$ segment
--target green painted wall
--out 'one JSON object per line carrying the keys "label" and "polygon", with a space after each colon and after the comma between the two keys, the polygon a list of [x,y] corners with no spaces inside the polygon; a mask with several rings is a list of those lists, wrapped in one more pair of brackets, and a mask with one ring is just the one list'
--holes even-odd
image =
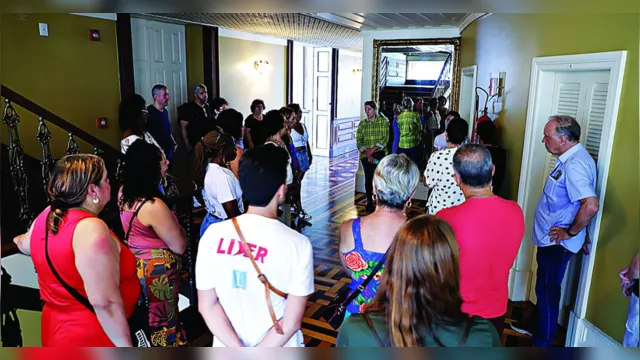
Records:
{"label": "green painted wall", "polygon": [[[43,107],[117,148],[121,137],[117,122],[117,112],[120,95],[115,21],[67,14],[22,14],[2,13],[1,29],[2,49],[0,68],[3,84]],[[37,126],[37,117],[24,109],[15,107],[22,120],[19,126],[21,139],[28,154],[39,158],[41,150],[35,137]],[[67,140],[67,134],[56,126],[49,126],[53,134],[51,145],[54,157],[63,155]],[[108,117],[108,129],[97,129],[95,117]],[[101,41],[89,41],[89,29],[100,29]],[[39,36],[38,23],[48,23],[49,37]],[[80,141],[81,151],[92,152],[92,147]],[[9,140],[4,130],[1,139],[4,144]]]}
{"label": "green painted wall", "polygon": [[[121,136],[117,121],[118,106],[120,99],[119,77],[115,21],[65,14],[19,14],[1,13],[0,21],[0,82],[22,95],[118,149]],[[203,82],[203,72],[202,31],[200,25],[185,25],[186,44],[187,78],[189,89],[198,83]],[[41,157],[41,148],[35,137],[37,126],[37,117],[16,104],[15,108],[21,118],[19,130],[25,153],[37,158]],[[24,346],[41,346],[40,335],[41,312],[18,310]],[[52,135],[51,147],[54,157],[63,156],[68,135],[57,126],[49,124]],[[96,116],[107,116],[109,123],[108,129],[96,129]],[[49,37],[39,37],[38,26],[40,22],[49,24]],[[89,29],[100,29],[101,42],[94,42],[89,40]],[[8,137],[5,125],[1,123],[0,138],[6,145]],[[79,140],[81,152],[92,152],[92,146]],[[3,359],[8,352],[2,352],[0,358]],[[190,99],[194,96],[189,91]]]}
{"label": "green painted wall", "polygon": [[195,85],[200,84],[204,82],[204,72],[203,37],[202,26],[190,24],[185,26],[185,39],[186,49],[188,94],[189,100],[193,100],[194,96],[193,91]]}
{"label": "green painted wall", "polygon": [[627,50],[627,59],[609,174],[605,202],[601,209],[603,215],[586,319],[618,341],[622,341],[628,301],[621,293],[617,274],[622,267],[628,265],[632,253],[638,251],[640,188],[640,171],[638,157],[639,127],[638,106],[639,14],[493,14],[472,24],[462,33],[461,54],[461,67],[478,64],[478,85],[486,89],[491,71],[506,71],[506,88],[504,109],[496,123],[500,129],[502,142],[508,153],[508,162],[504,196],[516,200],[522,157],[531,67],[531,62],[534,57]]}

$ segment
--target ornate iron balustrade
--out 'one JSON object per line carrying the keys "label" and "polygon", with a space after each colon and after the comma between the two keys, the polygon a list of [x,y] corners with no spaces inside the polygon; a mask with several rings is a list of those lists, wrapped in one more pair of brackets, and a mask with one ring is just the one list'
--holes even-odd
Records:
{"label": "ornate iron balustrade", "polygon": [[68,139],[67,146],[65,152],[68,155],[75,154],[79,154],[80,152],[78,144],[75,139],[72,132],[68,132]]}
{"label": "ornate iron balustrade", "polygon": [[7,125],[9,137],[9,157],[10,171],[14,187],[14,191],[18,193],[20,204],[19,218],[24,222],[25,230],[27,230],[33,220],[34,216],[30,208],[28,198],[28,185],[27,178],[24,166],[24,156],[23,147],[19,137],[18,124],[21,119],[11,104],[10,100],[5,97],[5,106],[2,119],[3,123]]}
{"label": "ornate iron balustrade", "polygon": [[[4,228],[10,236],[27,230],[34,217],[34,211],[38,212],[43,209],[32,209],[31,206],[40,206],[49,202],[47,190],[55,160],[52,155],[51,146],[52,133],[50,128],[52,124],[66,131],[68,135],[65,152],[67,155],[81,153],[76,137],[92,145],[94,154],[103,158],[110,174],[118,175],[122,162],[122,153],[97,138],[4,86],[0,86],[5,105],[2,120],[7,125],[9,137],[8,151],[9,155],[9,170],[20,207],[19,218],[21,223],[8,225]],[[163,182],[167,199],[184,227],[188,242],[185,254],[185,261],[189,275],[189,294],[190,302],[193,306],[197,300],[194,275],[195,269],[195,258],[197,250],[197,239],[192,239],[193,227],[193,212],[192,191],[180,192],[177,177],[169,175]],[[40,164],[41,188],[35,193],[29,190],[29,186],[27,174],[31,177],[39,172],[33,166],[33,162],[25,162],[24,149],[19,136],[18,127],[20,118],[12,104],[19,105],[38,117],[38,124],[35,136],[40,146],[41,154]],[[119,184],[112,187],[112,198],[103,211],[101,217],[116,233],[122,235],[116,196]],[[15,246],[8,242],[2,246],[3,256],[15,253]]]}
{"label": "ornate iron balustrade", "polygon": [[37,140],[39,141],[42,149],[41,172],[44,192],[45,196],[48,192],[48,185],[50,178],[51,171],[53,167],[54,163],[53,158],[51,153],[50,142],[52,135],[50,131],[43,118],[39,116],[39,122],[36,135]]}

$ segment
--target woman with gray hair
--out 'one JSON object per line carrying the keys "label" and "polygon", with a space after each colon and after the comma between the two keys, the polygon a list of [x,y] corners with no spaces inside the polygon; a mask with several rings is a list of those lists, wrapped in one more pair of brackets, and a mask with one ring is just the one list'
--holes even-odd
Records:
{"label": "woman with gray hair", "polygon": [[[420,177],[419,169],[413,161],[403,154],[392,154],[383,158],[375,170],[373,182],[374,195],[377,199],[376,209],[372,214],[344,222],[341,226],[339,246],[341,264],[350,275],[352,280],[349,286],[350,292],[361,291],[347,307],[345,317],[357,313],[362,313],[376,293],[384,266],[380,266],[378,273],[372,274],[379,262],[384,262],[385,255],[398,230],[406,221],[406,211],[411,205],[411,200],[415,193]],[[363,290],[357,290],[369,276],[374,276]]]}

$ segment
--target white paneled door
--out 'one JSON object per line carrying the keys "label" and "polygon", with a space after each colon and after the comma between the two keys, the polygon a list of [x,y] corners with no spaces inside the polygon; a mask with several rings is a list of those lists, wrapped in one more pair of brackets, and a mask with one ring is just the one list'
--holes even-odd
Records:
{"label": "white paneled door", "polygon": [[314,81],[313,124],[314,130],[310,132],[313,134],[314,138],[312,142],[312,154],[322,156],[330,156],[330,144],[331,138],[330,134],[332,105],[331,101],[332,77],[332,48],[314,48]]}
{"label": "white paneled door", "polygon": [[179,139],[179,129],[176,108],[188,100],[186,70],[185,29],[183,25],[154,21],[132,17],[132,34],[135,88],[136,92],[144,97],[148,104],[154,103],[150,89],[156,84],[163,84],[167,86],[171,99],[167,107],[170,117],[175,138]]}

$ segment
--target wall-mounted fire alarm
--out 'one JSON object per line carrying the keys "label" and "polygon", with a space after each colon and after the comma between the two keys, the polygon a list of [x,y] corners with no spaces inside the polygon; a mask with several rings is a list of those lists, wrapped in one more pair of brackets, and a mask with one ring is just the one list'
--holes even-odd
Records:
{"label": "wall-mounted fire alarm", "polygon": [[107,128],[107,118],[105,117],[97,117],[97,125],[98,129],[103,129]]}
{"label": "wall-mounted fire alarm", "polygon": [[96,29],[91,29],[90,32],[90,40],[93,41],[100,41],[100,31]]}

